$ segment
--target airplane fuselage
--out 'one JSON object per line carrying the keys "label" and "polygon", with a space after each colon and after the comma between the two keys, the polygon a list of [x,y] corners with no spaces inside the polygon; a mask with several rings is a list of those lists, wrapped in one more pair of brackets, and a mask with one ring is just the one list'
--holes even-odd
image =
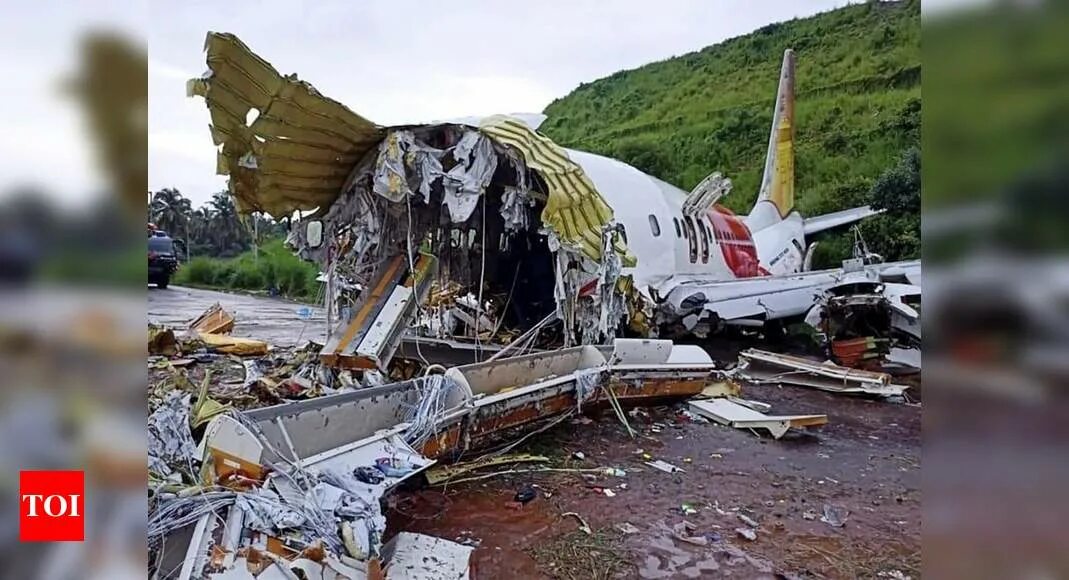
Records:
{"label": "airplane fuselage", "polygon": [[[776,211],[771,204],[759,203],[757,210],[747,217],[738,216],[718,204],[708,211],[690,215],[683,214],[683,203],[687,196],[686,192],[620,161],[581,151],[568,150],[569,157],[581,166],[612,208],[617,222],[623,225],[628,247],[637,257],[637,265],[622,272],[631,275],[640,289],[657,289],[674,279],[703,279],[711,281],[726,281],[759,276],[791,274],[802,270],[805,245],[802,217],[794,211],[783,219],[769,219],[762,224],[761,206],[768,205],[768,211]],[[759,229],[751,225],[756,218]]]}

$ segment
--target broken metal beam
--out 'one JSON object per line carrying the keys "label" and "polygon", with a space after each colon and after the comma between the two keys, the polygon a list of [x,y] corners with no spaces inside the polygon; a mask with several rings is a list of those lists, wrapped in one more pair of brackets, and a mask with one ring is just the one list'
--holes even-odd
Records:
{"label": "broken metal beam", "polygon": [[407,267],[403,256],[397,255],[370,285],[371,291],[361,300],[361,304],[351,321],[342,324],[344,328],[334,333],[320,354],[321,361],[329,367],[368,370],[375,369],[385,371],[405,332],[410,327],[412,318],[416,315],[418,304],[426,299],[437,268],[437,260],[433,256],[421,254],[415,263],[415,271],[406,275]]}
{"label": "broken metal beam", "polygon": [[725,398],[718,399],[691,401],[688,406],[695,413],[724,425],[740,429],[765,429],[776,439],[780,438],[791,428],[822,426],[828,422],[826,414],[800,415],[767,415],[747,406],[732,401]]}

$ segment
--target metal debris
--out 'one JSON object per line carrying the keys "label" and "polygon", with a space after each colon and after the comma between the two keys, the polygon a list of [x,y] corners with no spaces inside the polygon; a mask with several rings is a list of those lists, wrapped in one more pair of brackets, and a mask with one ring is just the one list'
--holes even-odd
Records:
{"label": "metal debris", "polygon": [[740,365],[737,371],[739,377],[756,384],[786,384],[808,387],[843,394],[857,394],[886,397],[902,395],[909,386],[890,384],[891,376],[887,374],[843,367],[827,361],[822,363],[796,356],[781,354],[755,349],[751,349],[740,353]]}
{"label": "metal debris", "polygon": [[196,319],[190,323],[190,330],[198,333],[219,334],[229,334],[233,329],[235,324],[235,320],[234,316],[224,310],[218,302],[210,307]]}
{"label": "metal debris", "polygon": [[652,461],[646,461],[644,464],[669,474],[686,472],[685,470],[662,460],[656,460]]}
{"label": "metal debris", "polygon": [[776,439],[780,439],[791,427],[813,427],[827,424],[827,415],[803,415],[769,416],[751,408],[726,399],[690,400],[689,405],[692,411],[719,423],[740,429],[765,429]]}

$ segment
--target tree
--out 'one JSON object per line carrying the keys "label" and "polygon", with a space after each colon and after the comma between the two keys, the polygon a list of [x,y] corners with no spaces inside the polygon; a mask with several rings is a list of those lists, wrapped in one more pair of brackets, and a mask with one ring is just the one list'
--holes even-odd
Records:
{"label": "tree", "polygon": [[917,258],[920,254],[921,192],[921,163],[920,150],[915,147],[906,151],[895,166],[885,171],[876,181],[869,193],[869,204],[876,209],[883,209],[884,213],[864,221],[861,226],[864,237],[872,249],[889,261]]}
{"label": "tree", "polygon": [[[181,236],[185,238],[189,238],[189,227],[192,210],[191,202],[176,189],[172,188],[165,188],[154,193],[150,206],[150,218],[158,228],[167,232],[173,237]],[[189,254],[189,248],[187,239],[186,251],[188,260]]]}
{"label": "tree", "polygon": [[248,248],[248,237],[245,233],[245,229],[239,217],[231,197],[228,192],[216,192],[208,203],[209,221],[209,238],[220,255],[235,255]]}

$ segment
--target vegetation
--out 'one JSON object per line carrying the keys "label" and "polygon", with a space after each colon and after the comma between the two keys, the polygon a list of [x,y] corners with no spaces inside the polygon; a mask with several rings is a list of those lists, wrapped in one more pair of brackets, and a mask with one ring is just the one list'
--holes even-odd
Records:
{"label": "vegetation", "polygon": [[[615,157],[687,190],[716,169],[733,179],[733,192],[723,202],[735,211],[747,213],[755,200],[761,176],[783,49],[796,50],[796,206],[805,215],[819,214],[864,204],[878,178],[907,151],[920,145],[921,94],[920,77],[920,2],[913,0],[902,2],[875,2],[849,6],[812,17],[768,25],[754,32],[701,50],[587,83],[545,108],[548,119],[540,129],[560,144]],[[919,225],[919,219],[887,223],[879,238],[866,240],[876,253],[914,257],[920,246],[897,238],[919,239],[919,229],[901,230]],[[829,245],[849,248],[843,235]]]}
{"label": "vegetation", "polygon": [[[188,250],[189,257],[198,256],[232,257],[252,248],[255,242],[263,244],[267,240],[284,237],[287,228],[265,216],[257,215],[242,219],[237,212],[232,199],[227,192],[215,192],[209,202],[194,210],[190,201],[174,188],[164,188],[152,194],[149,209],[149,220],[160,229],[164,230],[174,238],[183,242]],[[254,240],[254,231],[259,236],[259,240]]]}
{"label": "vegetation", "polygon": [[153,224],[183,243],[178,249],[179,258],[189,258],[178,270],[173,282],[177,284],[236,290],[263,291],[302,300],[315,300],[319,289],[316,266],[298,258],[282,243],[287,230],[283,225],[263,216],[239,217],[229,193],[215,192],[209,202],[196,209],[177,189],[166,188],[152,194],[149,210],[149,218]]}
{"label": "vegetation", "polygon": [[259,248],[259,252],[247,251],[234,258],[195,257],[179,269],[174,280],[175,284],[239,290],[265,291],[299,300],[314,301],[319,298],[320,285],[316,280],[318,272],[314,265],[299,258],[286,248],[281,239],[272,239]]}

